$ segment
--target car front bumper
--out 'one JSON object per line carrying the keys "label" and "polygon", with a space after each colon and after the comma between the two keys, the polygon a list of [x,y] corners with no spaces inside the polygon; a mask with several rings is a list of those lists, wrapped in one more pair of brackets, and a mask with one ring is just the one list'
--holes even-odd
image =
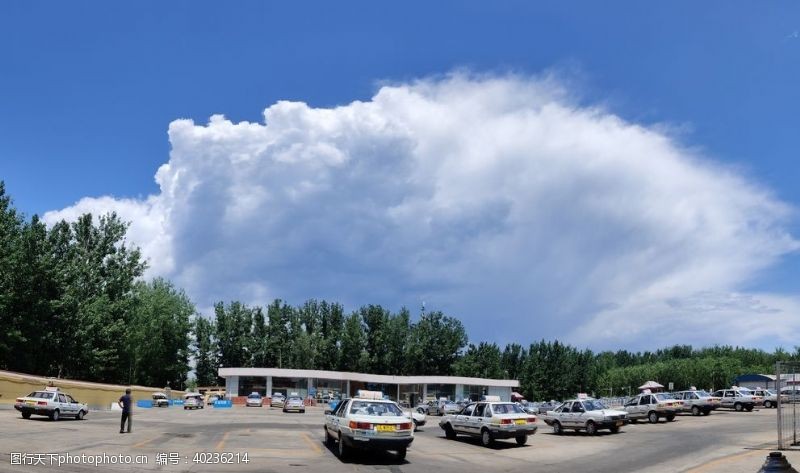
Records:
{"label": "car front bumper", "polygon": [[611,420],[611,419],[599,421],[597,425],[599,429],[608,429],[616,427],[621,427],[629,424],[629,419],[625,418],[627,419],[623,419]]}

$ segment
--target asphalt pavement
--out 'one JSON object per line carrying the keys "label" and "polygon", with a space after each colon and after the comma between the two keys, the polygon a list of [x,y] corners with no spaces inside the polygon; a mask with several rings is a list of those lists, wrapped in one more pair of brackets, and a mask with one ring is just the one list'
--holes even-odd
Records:
{"label": "asphalt pavement", "polygon": [[[226,472],[252,471],[269,472],[304,471],[329,473],[389,471],[394,472],[562,472],[651,472],[730,473],[755,471],[776,442],[775,410],[763,409],[750,412],[717,411],[706,417],[679,416],[674,422],[642,423],[626,426],[619,435],[602,432],[595,436],[571,432],[557,436],[542,422],[539,432],[522,448],[512,441],[498,441],[493,448],[483,448],[476,439],[464,437],[454,441],[446,440],[438,424],[438,417],[428,417],[428,424],[418,432],[405,460],[400,460],[392,453],[360,453],[343,463],[324,443],[322,409],[312,408],[305,414],[284,414],[279,409],[259,408],[205,409],[192,412],[173,407],[162,409],[138,409],[134,415],[134,428],[132,434],[119,434],[119,412],[91,412],[84,421],[64,420],[52,422],[44,418],[23,419],[13,410],[0,410],[0,471],[40,471],[56,469],[71,472],[105,471]],[[800,456],[790,452],[789,459],[800,468]]]}

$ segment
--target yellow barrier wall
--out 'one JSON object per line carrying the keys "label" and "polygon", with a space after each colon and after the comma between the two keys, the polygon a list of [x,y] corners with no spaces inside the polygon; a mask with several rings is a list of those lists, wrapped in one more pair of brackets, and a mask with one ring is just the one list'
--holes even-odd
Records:
{"label": "yellow barrier wall", "polygon": [[[131,388],[134,401],[143,400],[151,400],[153,392],[163,392],[163,388],[157,388],[138,386],[113,385],[44,377],[5,371],[0,370],[0,404],[13,404],[16,398],[24,396],[36,390],[42,390],[46,386],[50,385],[58,387],[80,402],[87,403],[92,409],[109,409],[111,404],[118,401],[119,397],[123,395],[126,388]],[[172,390],[171,395],[172,399],[180,398],[185,392]]]}

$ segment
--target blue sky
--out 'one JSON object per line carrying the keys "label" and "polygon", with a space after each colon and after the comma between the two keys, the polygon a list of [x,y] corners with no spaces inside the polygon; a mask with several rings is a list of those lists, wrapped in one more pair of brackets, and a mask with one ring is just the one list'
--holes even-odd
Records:
{"label": "blue sky", "polygon": [[[437,81],[458,70],[474,75],[540,77],[551,73],[569,94],[568,108],[599,108],[632,124],[665,131],[678,148],[700,155],[703,162],[719,164],[790,208],[800,207],[800,168],[796,160],[800,142],[798,110],[800,103],[800,2],[672,2],[661,4],[634,2],[300,2],[11,2],[0,5],[0,48],[3,60],[0,70],[0,175],[19,208],[29,214],[69,208],[82,198],[107,196],[142,201],[161,192],[153,174],[170,159],[171,142],[166,132],[171,122],[185,117],[203,125],[216,113],[232,121],[263,122],[262,111],[281,100],[304,102],[314,110],[343,106],[357,100],[369,102],[383,85],[411,84],[418,79]],[[800,289],[797,251],[780,251],[764,265],[748,266],[748,273],[721,291],[797,297]],[[479,316],[467,307],[492,306],[487,299],[468,306],[450,304],[446,295],[429,288],[469,286],[472,282],[415,280],[407,291],[387,291],[383,300],[373,300],[374,288],[345,293],[344,300],[411,305],[415,297],[429,297],[466,318],[474,339]],[[252,268],[256,295],[297,298],[344,294],[333,286],[317,294],[300,283],[277,294],[260,275],[267,267]],[[180,244],[170,235],[177,262],[193,260],[190,243]],[[779,228],[795,236],[800,234],[797,215],[782,219]],[[341,264],[342,249],[331,249],[314,261]],[[163,272],[192,288],[196,281],[173,270]],[[510,331],[492,335],[500,341],[514,338]],[[553,315],[552,330],[544,335],[555,335],[559,319]],[[372,265],[365,261],[354,272],[367,272]],[[304,259],[301,265],[313,272],[314,264]],[[605,304],[599,299],[579,310]],[[329,277],[341,280],[349,270]]]}

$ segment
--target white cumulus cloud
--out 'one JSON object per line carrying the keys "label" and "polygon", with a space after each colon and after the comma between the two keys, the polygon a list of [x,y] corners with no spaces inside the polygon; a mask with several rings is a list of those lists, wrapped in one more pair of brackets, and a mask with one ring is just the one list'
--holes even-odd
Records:
{"label": "white cumulus cloud", "polygon": [[554,79],[511,76],[480,77],[458,74],[447,77],[381,87],[370,101],[319,109],[300,102],[278,102],[264,110],[264,123],[233,122],[214,115],[205,126],[181,119],[169,124],[170,158],[155,174],[161,192],[146,199],[85,198],[72,207],[47,213],[44,220],[73,219],[81,213],[115,211],[132,222],[130,236],[151,260],[150,274],[167,276],[183,286],[202,308],[214,301],[236,299],[263,304],[275,296],[297,303],[312,297],[342,301],[350,307],[365,303],[416,307],[422,300],[466,321],[472,339],[525,341],[554,337],[594,347],[646,347],[678,342],[771,344],[798,339],[800,328],[798,297],[741,292],[756,275],[799,246],[786,229],[794,210],[751,181],[687,148],[659,128],[630,123],[604,109],[576,105]]}

